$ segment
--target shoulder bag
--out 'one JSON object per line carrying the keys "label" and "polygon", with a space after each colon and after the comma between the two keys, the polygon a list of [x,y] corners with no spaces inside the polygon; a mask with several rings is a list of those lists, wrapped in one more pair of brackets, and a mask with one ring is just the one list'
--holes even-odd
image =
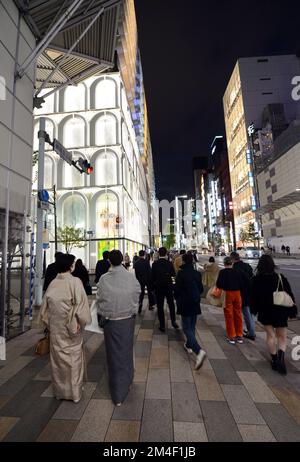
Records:
{"label": "shoulder bag", "polygon": [[[274,305],[279,306],[285,307],[289,307],[289,308],[294,306],[294,302],[289,294],[285,291],[284,290],[281,274],[278,274],[278,282],[277,289],[273,294],[273,301]],[[283,290],[279,291],[279,288],[281,284],[282,289]]]}
{"label": "shoulder bag", "polygon": [[46,328],[44,332],[45,334],[45,336],[39,340],[36,346],[35,351],[36,354],[42,356],[49,354],[50,350],[50,337],[49,332]]}

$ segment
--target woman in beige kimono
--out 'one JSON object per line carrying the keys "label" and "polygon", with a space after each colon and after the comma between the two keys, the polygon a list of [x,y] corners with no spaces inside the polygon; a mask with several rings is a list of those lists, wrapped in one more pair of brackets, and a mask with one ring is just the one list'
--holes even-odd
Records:
{"label": "woman in beige kimono", "polygon": [[203,284],[204,286],[210,289],[211,288],[216,285],[216,282],[219,274],[220,268],[216,262],[215,261],[214,257],[210,257],[209,259],[209,263],[204,264],[203,269],[204,267]]}
{"label": "woman in beige kimono", "polygon": [[72,400],[76,403],[80,401],[82,393],[85,365],[84,366],[83,343],[82,330],[86,324],[91,323],[90,311],[87,297],[80,279],[72,276],[71,271],[73,270],[75,258],[73,255],[64,254],[59,259],[57,263],[58,275],[50,284],[44,296],[40,314],[40,319],[50,332],[50,356],[54,396],[58,399]]}

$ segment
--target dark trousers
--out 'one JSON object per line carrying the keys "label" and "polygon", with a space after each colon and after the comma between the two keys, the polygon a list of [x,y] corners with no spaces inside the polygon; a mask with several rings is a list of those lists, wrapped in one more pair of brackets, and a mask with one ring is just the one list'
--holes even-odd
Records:
{"label": "dark trousers", "polygon": [[154,304],[155,306],[155,299],[152,291],[150,286],[148,284],[144,284],[140,283],[141,288],[141,292],[139,300],[139,311],[143,310],[142,309],[143,302],[145,293],[145,289],[147,286],[148,298],[149,302],[149,306],[152,307]]}
{"label": "dark trousers", "polygon": [[161,328],[165,328],[164,304],[165,297],[166,299],[169,307],[170,317],[173,325],[176,321],[175,307],[173,293],[172,288],[161,288],[155,290],[157,305],[158,317],[160,325]]}
{"label": "dark trousers", "polygon": [[186,347],[192,349],[195,354],[198,355],[199,353],[201,348],[196,338],[196,334],[195,332],[197,320],[197,315],[193,315],[195,316],[182,316],[182,328],[187,340],[186,343]]}

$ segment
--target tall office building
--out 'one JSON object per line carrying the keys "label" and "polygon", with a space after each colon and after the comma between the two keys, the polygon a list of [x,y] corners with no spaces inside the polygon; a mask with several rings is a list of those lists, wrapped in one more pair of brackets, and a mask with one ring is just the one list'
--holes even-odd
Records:
{"label": "tall office building", "polygon": [[262,128],[267,119],[272,122],[278,122],[278,118],[272,116],[274,109],[280,105],[280,127],[276,124],[275,136],[279,135],[281,126],[282,131],[299,113],[299,103],[292,98],[292,81],[294,77],[300,74],[300,68],[299,59],[294,55],[283,55],[266,57],[242,58],[238,60],[229,81],[223,100],[230,172],[234,211],[234,217],[238,241],[240,230],[248,227],[249,223],[254,222],[258,230],[258,215],[259,201],[257,193],[253,160],[252,134],[254,130]]}

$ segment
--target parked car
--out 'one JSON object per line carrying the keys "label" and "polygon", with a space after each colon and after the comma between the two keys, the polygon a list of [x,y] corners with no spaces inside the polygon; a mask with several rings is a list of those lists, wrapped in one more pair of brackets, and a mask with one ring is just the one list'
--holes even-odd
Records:
{"label": "parked car", "polygon": [[257,247],[247,246],[248,247],[238,248],[237,250],[241,258],[260,258],[262,254],[262,250]]}

